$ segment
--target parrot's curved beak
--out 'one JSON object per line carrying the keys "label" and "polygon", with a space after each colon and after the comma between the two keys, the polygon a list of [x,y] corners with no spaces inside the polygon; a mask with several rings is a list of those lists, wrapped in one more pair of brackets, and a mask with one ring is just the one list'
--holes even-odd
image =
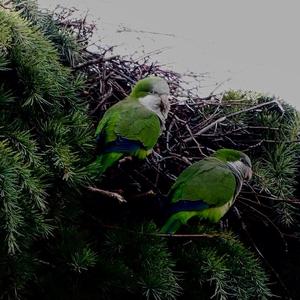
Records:
{"label": "parrot's curved beak", "polygon": [[160,108],[161,112],[165,119],[167,119],[170,108],[169,95],[165,94],[164,95],[160,95],[161,100],[161,104]]}
{"label": "parrot's curved beak", "polygon": [[246,172],[245,175],[245,180],[249,181],[250,180],[251,180],[253,173],[252,169],[249,167],[248,167]]}

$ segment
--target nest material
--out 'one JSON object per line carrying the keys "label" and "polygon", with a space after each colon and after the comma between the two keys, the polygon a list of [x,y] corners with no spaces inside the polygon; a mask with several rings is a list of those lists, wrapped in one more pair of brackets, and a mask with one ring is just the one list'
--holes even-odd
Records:
{"label": "nest material", "polygon": [[[273,200],[279,197],[295,203],[292,194],[282,195],[279,187],[267,178],[273,177],[284,186],[292,189],[293,182],[284,182],[285,173],[275,172],[276,162],[273,156],[279,151],[287,151],[293,156],[292,161],[296,162],[298,155],[298,132],[300,128],[299,115],[293,108],[277,98],[267,96],[252,92],[231,91],[218,94],[214,90],[206,97],[199,97],[199,91],[205,74],[197,74],[193,73],[181,74],[167,69],[157,63],[152,61],[151,54],[136,58],[132,56],[124,57],[113,54],[113,47],[104,47],[98,43],[92,44],[93,52],[88,44],[96,26],[87,24],[86,18],[75,20],[70,19],[70,10],[64,10],[57,15],[61,27],[70,30],[82,47],[75,59],[71,60],[74,72],[83,75],[87,81],[87,87],[83,94],[90,104],[89,111],[95,128],[104,113],[110,106],[123,99],[130,93],[132,85],[139,80],[150,75],[163,76],[169,84],[171,92],[171,109],[167,122],[165,131],[161,136],[152,154],[147,158],[145,162],[139,161],[116,165],[107,172],[100,186],[113,190],[118,191],[127,198],[135,198],[137,193],[146,193],[151,190],[158,194],[166,194],[168,190],[180,172],[189,165],[222,147],[239,149],[249,154],[255,165],[262,166],[267,164],[271,172],[263,174],[258,169],[257,176],[249,188],[247,197],[258,204],[267,202],[257,200],[264,191],[264,196]],[[294,179],[297,171],[287,167],[287,171]]]}
{"label": "nest material", "polygon": [[[296,159],[295,153],[299,153],[299,149],[291,147],[298,138],[299,120],[293,110],[276,99],[250,93],[230,92],[224,95],[212,93],[206,98],[199,97],[197,91],[199,87],[187,86],[187,78],[200,83],[203,75],[186,74],[186,78],[175,72],[166,70],[158,64],[151,62],[151,56],[135,59],[131,57],[124,58],[113,55],[111,48],[96,47],[95,53],[88,48],[88,42],[95,26],[87,24],[85,20],[70,20],[70,11],[66,10],[56,17],[63,31],[55,33],[61,33],[61,48],[58,39],[54,41],[66,66],[72,66],[75,74],[83,75],[87,82],[87,87],[83,94],[90,104],[89,112],[95,127],[107,108],[124,98],[130,91],[132,86],[136,81],[149,75],[155,75],[165,77],[170,85],[172,97],[172,107],[166,130],[156,145],[154,153],[145,161],[135,161],[117,165],[109,170],[94,191],[113,198],[117,198],[113,206],[104,207],[101,197],[94,197],[96,210],[84,198],[83,207],[88,206],[84,213],[87,218],[83,226],[93,226],[89,223],[95,222],[97,240],[99,236],[99,223],[107,224],[108,228],[114,228],[114,224],[126,224],[125,228],[130,227],[131,217],[145,216],[148,207],[145,203],[148,197],[153,196],[152,189],[156,194],[165,194],[177,176],[185,167],[222,147],[236,148],[247,152],[265,173],[260,175],[240,198],[249,201],[262,221],[273,226],[283,240],[285,236],[273,221],[276,217],[275,210],[281,208],[273,204],[282,200],[284,204],[298,204],[298,200],[292,199],[294,192],[295,168],[291,167]],[[287,154],[288,159],[280,163],[280,168],[285,167],[286,171],[276,169],[280,158],[285,157],[282,153]],[[72,36],[75,35],[80,46],[68,39],[68,29]],[[119,197],[128,200],[126,205],[119,205]],[[237,213],[244,229],[246,228],[240,213]],[[284,184],[289,191],[288,195],[281,189]],[[121,210],[125,207],[129,208],[130,213]],[[42,27],[43,31],[47,36],[47,28]],[[262,233],[260,228],[255,237]],[[49,32],[48,37],[54,39]],[[287,177],[293,180],[287,182]],[[79,236],[76,231],[74,236]]]}
{"label": "nest material", "polygon": [[[215,150],[222,147],[236,148],[248,152],[253,148],[261,146],[265,141],[258,138],[263,127],[246,124],[242,117],[250,113],[254,115],[258,114],[265,108],[273,110],[282,110],[280,102],[276,98],[265,99],[257,102],[253,100],[246,103],[242,101],[236,101],[232,102],[223,100],[223,94],[209,95],[208,97],[202,98],[197,95],[196,89],[184,87],[186,83],[184,77],[175,72],[162,69],[159,64],[150,63],[150,57],[146,57],[141,61],[113,56],[107,57],[107,50],[99,54],[91,53],[87,51],[86,62],[80,64],[74,69],[77,71],[82,70],[88,78],[88,87],[84,93],[90,104],[90,113],[96,127],[104,112],[112,105],[126,97],[130,92],[132,85],[139,80],[150,75],[162,76],[168,81],[171,92],[171,109],[165,131],[160,138],[151,156],[146,160],[146,164],[140,163],[136,171],[140,173],[141,177],[147,173],[147,180],[151,182],[152,187],[165,192],[165,181],[168,181],[167,187],[174,181],[179,173],[190,164],[201,159]],[[249,134],[253,135],[257,131],[257,139],[249,140]],[[158,186],[162,177],[162,187]]]}

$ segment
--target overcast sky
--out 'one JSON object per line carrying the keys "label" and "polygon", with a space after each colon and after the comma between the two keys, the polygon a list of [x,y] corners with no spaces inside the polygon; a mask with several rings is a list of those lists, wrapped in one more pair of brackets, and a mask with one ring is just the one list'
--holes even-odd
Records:
{"label": "overcast sky", "polygon": [[[54,7],[58,4],[69,7],[73,6],[84,12],[88,11],[92,19],[96,20],[99,31],[99,38],[106,43],[120,46],[115,50],[122,54],[149,52],[156,49],[168,48],[156,58],[162,63],[166,63],[168,67],[178,71],[190,70],[197,72],[209,72],[210,74],[201,93],[204,95],[213,89],[213,85],[231,78],[221,89],[234,88],[248,89],[267,92],[274,94],[285,99],[300,109],[300,98],[298,94],[300,83],[300,31],[300,3],[296,0],[279,1],[273,0],[162,0],[69,0],[53,1],[39,0],[40,7]],[[124,32],[124,27],[130,30]]]}

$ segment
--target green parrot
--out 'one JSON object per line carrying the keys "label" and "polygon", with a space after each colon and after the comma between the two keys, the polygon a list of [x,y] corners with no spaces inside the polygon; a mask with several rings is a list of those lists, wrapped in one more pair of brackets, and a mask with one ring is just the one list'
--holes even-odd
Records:
{"label": "green parrot", "polygon": [[176,232],[182,224],[186,224],[189,219],[196,216],[214,223],[218,222],[227,212],[234,202],[242,187],[244,180],[250,180],[252,176],[252,167],[250,158],[242,152],[231,149],[218,149],[215,153],[208,157],[187,167],[179,176],[171,188],[168,194],[168,198],[170,202],[167,211],[169,217],[160,232],[172,234]]}
{"label": "green parrot", "polygon": [[165,123],[170,109],[169,96],[170,91],[166,80],[160,77],[150,76],[137,82],[128,96],[108,109],[99,123],[96,130],[97,154],[97,158],[94,164],[97,174],[100,175],[108,168],[123,157],[132,156],[143,159],[152,152],[152,150],[165,127]]}

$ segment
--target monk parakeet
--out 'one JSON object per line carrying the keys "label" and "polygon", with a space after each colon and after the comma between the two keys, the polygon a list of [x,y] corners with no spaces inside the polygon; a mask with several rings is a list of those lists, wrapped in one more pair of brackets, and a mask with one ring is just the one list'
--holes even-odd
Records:
{"label": "monk parakeet", "polygon": [[216,223],[221,219],[233,204],[242,187],[244,180],[250,180],[252,176],[252,169],[250,158],[242,152],[230,149],[220,149],[210,156],[186,168],[179,176],[171,188],[168,195],[170,202],[168,210],[168,218],[165,224],[161,229],[161,233],[175,233],[182,224],[186,224],[189,219],[195,216]]}
{"label": "monk parakeet", "polygon": [[97,149],[99,149],[97,158],[94,164],[97,169],[97,174],[102,174],[108,168],[123,157],[132,156],[143,159],[150,154],[165,126],[165,123],[170,109],[169,96],[170,91],[167,83],[163,78],[152,76],[141,80],[136,83],[128,97],[109,108],[100,121],[96,130]]}

